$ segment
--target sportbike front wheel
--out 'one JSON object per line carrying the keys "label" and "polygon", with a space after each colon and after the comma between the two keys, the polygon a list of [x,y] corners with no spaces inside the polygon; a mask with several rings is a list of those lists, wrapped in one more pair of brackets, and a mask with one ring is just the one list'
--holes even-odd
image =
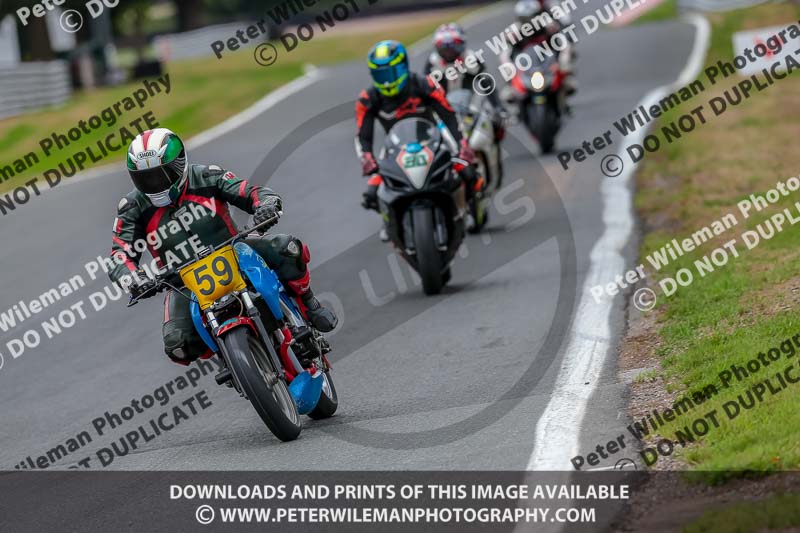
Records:
{"label": "sportbike front wheel", "polygon": [[442,266],[441,256],[435,241],[435,227],[432,207],[416,208],[412,211],[414,238],[417,258],[418,272],[422,281],[423,290],[426,295],[435,295],[440,293],[443,287]]}
{"label": "sportbike front wheel", "polygon": [[302,427],[299,414],[284,380],[276,375],[269,362],[269,355],[259,338],[248,328],[238,328],[231,331],[222,339],[226,349],[231,369],[243,391],[269,430],[279,439],[285,442],[297,439],[301,432]]}
{"label": "sportbike front wheel", "polygon": [[543,154],[547,154],[552,153],[554,149],[557,126],[554,114],[547,104],[531,104],[528,109],[528,123],[531,134],[536,138],[540,145]]}

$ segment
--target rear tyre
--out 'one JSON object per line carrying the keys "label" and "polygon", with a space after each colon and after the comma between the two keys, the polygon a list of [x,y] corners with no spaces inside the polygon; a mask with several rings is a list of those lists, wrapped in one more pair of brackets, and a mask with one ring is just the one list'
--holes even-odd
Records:
{"label": "rear tyre", "polygon": [[308,415],[311,419],[318,420],[325,419],[334,415],[338,407],[338,395],[329,370],[323,374],[324,383],[321,396],[317,405]]}
{"label": "rear tyre", "polygon": [[[473,198],[470,202],[470,210],[474,223],[468,227],[468,233],[473,234],[478,234],[483,230],[488,220],[488,203],[485,198]],[[486,181],[485,189],[489,188],[494,179],[490,171],[486,155],[479,152],[476,156],[476,162],[475,164],[477,173]]]}
{"label": "rear tyre", "polygon": [[435,231],[432,207],[413,209],[413,225],[418,269],[422,282],[423,290],[426,295],[435,295],[440,293],[443,287],[442,266],[440,255],[435,240]]}
{"label": "rear tyre", "polygon": [[467,228],[467,232],[470,234],[479,234],[485,227],[489,219],[488,210],[483,200],[473,199],[475,200],[470,201],[470,210],[474,223]]}
{"label": "rear tyre", "polygon": [[284,380],[276,377],[269,361],[269,356],[260,339],[248,328],[236,328],[224,336],[223,340],[229,360],[230,368],[245,394],[270,431],[279,439],[285,442],[295,440],[300,434],[302,427],[298,412]]}
{"label": "rear tyre", "polygon": [[498,143],[496,150],[497,150],[498,164],[498,175],[496,178],[494,186],[492,190],[497,191],[502,188],[503,181],[504,175],[504,168],[502,147]]}

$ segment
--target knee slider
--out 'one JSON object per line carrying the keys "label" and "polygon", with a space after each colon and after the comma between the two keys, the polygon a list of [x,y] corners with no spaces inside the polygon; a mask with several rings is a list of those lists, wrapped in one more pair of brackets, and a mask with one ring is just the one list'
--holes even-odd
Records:
{"label": "knee slider", "polygon": [[281,243],[280,250],[281,255],[295,259],[299,259],[302,264],[308,264],[310,261],[310,251],[307,245],[295,237],[288,237],[285,243]]}
{"label": "knee slider", "polygon": [[302,250],[302,242],[298,239],[289,235],[282,235],[276,237],[272,244],[282,256],[294,258],[300,257]]}
{"label": "knee slider", "polygon": [[187,365],[195,360],[204,353],[204,346],[198,346],[194,339],[187,333],[179,329],[174,329],[164,332],[163,340],[165,353],[174,362]]}

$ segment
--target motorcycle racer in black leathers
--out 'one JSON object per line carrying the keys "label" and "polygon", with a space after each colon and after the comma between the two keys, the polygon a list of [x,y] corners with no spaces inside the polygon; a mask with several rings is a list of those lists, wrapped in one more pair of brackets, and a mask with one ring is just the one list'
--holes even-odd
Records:
{"label": "motorcycle racer in black leathers", "polygon": [[[239,232],[229,213],[230,204],[252,215],[256,224],[275,218],[282,210],[281,198],[268,188],[255,186],[216,165],[189,165],[184,144],[176,134],[164,127],[143,132],[133,140],[127,155],[127,168],[135,188],[120,201],[114,223],[111,256],[115,265],[108,274],[113,281],[126,285],[133,296],[147,296],[155,287],[155,281],[145,276],[139,265],[144,249],[153,256],[159,268],[171,268],[181,266],[195,256],[191,249],[218,245]],[[277,235],[251,236],[245,242],[255,250],[277,274],[289,294],[295,297],[311,323],[323,333],[336,328],[337,318],[331,311],[323,307],[311,291],[308,265],[310,258],[309,248],[294,236]],[[198,358],[212,355],[196,331],[191,317],[188,290],[182,289],[184,297],[169,290],[164,300],[164,320],[162,330],[165,352],[172,361],[186,366]]]}
{"label": "motorcycle racer in black leathers", "polygon": [[375,45],[369,55],[369,66],[374,82],[373,86],[361,92],[356,104],[356,115],[357,127],[356,150],[361,160],[363,175],[369,177],[367,189],[363,195],[362,205],[367,209],[378,209],[377,192],[382,180],[373,150],[375,124],[377,120],[387,132],[400,120],[410,117],[424,118],[434,123],[441,119],[450,135],[453,146],[458,155],[453,166],[465,182],[468,195],[473,195],[482,189],[483,183],[472,166],[474,155],[462,133],[455,112],[447,100],[444,90],[430,78],[420,76],[410,71],[406,48],[397,41],[382,41]]}

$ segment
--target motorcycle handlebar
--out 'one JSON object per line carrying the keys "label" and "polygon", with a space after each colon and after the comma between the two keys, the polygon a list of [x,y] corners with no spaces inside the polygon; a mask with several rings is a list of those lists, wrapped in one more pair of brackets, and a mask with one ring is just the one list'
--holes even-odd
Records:
{"label": "motorcycle handlebar", "polygon": [[229,245],[244,237],[248,236],[251,233],[265,227],[270,227],[279,220],[283,213],[281,210],[276,215],[252,227],[246,229],[219,245],[213,248],[214,251]]}
{"label": "motorcycle handlebar", "polygon": [[[147,291],[135,297],[131,294],[128,307],[135,305],[141,300],[154,296],[169,288],[177,291],[180,290],[171,283],[172,279],[177,276],[179,271],[185,267],[197,261],[196,258],[178,267],[173,267],[161,274],[156,275],[154,279],[155,285]],[[283,213],[281,210],[274,216],[258,224],[244,230],[217,246],[211,247],[211,253],[231,244],[265,227],[270,227],[279,220]]]}

